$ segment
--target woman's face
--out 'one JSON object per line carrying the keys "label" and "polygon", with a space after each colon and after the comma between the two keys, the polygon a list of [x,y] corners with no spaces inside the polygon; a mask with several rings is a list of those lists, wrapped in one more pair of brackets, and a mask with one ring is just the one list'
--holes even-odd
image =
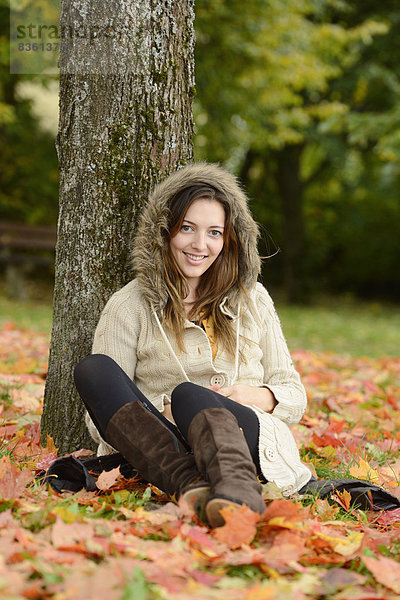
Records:
{"label": "woman's face", "polygon": [[170,239],[170,249],[172,254],[192,289],[196,289],[200,277],[214,262],[223,248],[224,240],[225,213],[222,204],[215,200],[204,198],[199,198],[192,203],[186,213],[180,230]]}

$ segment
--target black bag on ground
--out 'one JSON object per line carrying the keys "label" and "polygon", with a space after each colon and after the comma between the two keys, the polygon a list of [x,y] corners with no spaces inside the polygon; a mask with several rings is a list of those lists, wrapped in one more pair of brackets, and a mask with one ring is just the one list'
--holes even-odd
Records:
{"label": "black bag on ground", "polygon": [[382,510],[392,510],[400,508],[400,501],[393,495],[379,487],[366,481],[355,479],[337,479],[317,480],[313,478],[297,493],[304,494],[309,494],[323,498],[327,498],[331,493],[347,491],[351,494],[351,506],[354,508],[359,508],[363,510],[373,510],[377,511]]}
{"label": "black bag on ground", "polygon": [[70,491],[77,492],[84,488],[88,491],[94,491],[98,490],[96,484],[97,476],[103,471],[109,471],[119,466],[121,473],[127,480],[137,475],[137,471],[130,465],[120,453],[112,454],[98,457],[76,458],[72,456],[62,457],[56,460],[52,463],[47,471],[44,481],[50,484],[53,490],[59,493],[66,491]]}

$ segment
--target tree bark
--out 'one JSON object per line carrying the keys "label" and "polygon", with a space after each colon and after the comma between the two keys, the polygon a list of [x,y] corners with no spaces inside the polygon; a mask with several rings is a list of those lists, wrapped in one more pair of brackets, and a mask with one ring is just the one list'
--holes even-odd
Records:
{"label": "tree bark", "polygon": [[137,217],[155,183],[192,158],[193,129],[191,104],[194,93],[194,65],[193,0],[155,2],[150,0],[108,0],[106,4],[92,0],[61,0],[61,30],[63,41],[60,57],[60,118],[57,142],[60,170],[60,206],[56,255],[53,325],[42,421],[42,441],[51,434],[60,453],[92,446],[83,419],[83,407],[73,384],[73,370],[76,363],[90,352],[93,335],[101,310],[110,295],[130,279],[129,250]]}
{"label": "tree bark", "polygon": [[304,301],[304,286],[302,265],[304,258],[305,244],[303,206],[303,183],[300,176],[300,161],[302,152],[304,148],[302,144],[285,146],[277,155],[277,162],[276,179],[281,199],[284,219],[284,229],[285,245],[283,249],[284,269],[284,282],[288,300],[295,303]]}

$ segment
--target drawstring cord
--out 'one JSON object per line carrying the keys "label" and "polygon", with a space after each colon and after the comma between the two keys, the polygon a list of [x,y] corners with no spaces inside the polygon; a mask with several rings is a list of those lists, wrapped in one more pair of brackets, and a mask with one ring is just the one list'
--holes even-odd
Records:
{"label": "drawstring cord", "polygon": [[232,386],[234,384],[238,376],[239,366],[239,346],[240,324],[240,315],[241,305],[239,301],[237,320],[236,327],[236,342],[235,357],[235,361],[234,374],[231,383]]}
{"label": "drawstring cord", "polygon": [[190,382],[190,380],[186,373],[173,348],[166,334],[156,313],[154,309],[152,311],[157,323],[163,338],[167,345],[171,353],[175,359],[186,380],[186,381]]}
{"label": "drawstring cord", "polygon": [[[179,366],[180,369],[183,374],[186,381],[191,382],[183,366],[179,360],[164,330],[157,314],[153,308],[152,311],[162,336],[170,351]],[[236,342],[235,357],[234,374],[230,385],[233,385],[236,380],[238,376],[239,366],[239,347],[240,325],[240,315],[241,305],[239,302],[236,326]]]}

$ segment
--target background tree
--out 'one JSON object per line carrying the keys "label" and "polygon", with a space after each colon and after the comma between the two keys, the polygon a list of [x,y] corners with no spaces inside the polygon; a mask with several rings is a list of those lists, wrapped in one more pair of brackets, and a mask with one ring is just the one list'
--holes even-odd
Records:
{"label": "background tree", "polygon": [[[386,34],[376,36],[361,46],[358,59],[351,67],[344,69],[342,76],[332,83],[332,93],[348,106],[347,113],[326,121],[320,150],[330,159],[320,178],[318,190],[314,183],[307,191],[306,201],[309,219],[309,238],[318,237],[317,244],[321,250],[321,258],[309,259],[309,269],[318,275],[321,285],[330,290],[352,292],[365,297],[400,299],[400,247],[398,243],[400,216],[400,204],[398,194],[400,182],[400,48],[396,42],[400,34],[400,5],[394,0],[389,0],[380,7],[372,0],[361,3],[350,3],[346,11],[336,9],[330,17],[352,27],[356,23],[366,19],[383,22],[387,28]],[[321,190],[326,190],[324,199]],[[319,225],[315,225],[317,214]]]}
{"label": "background tree", "polygon": [[112,1],[106,4],[82,0],[64,0],[61,4],[61,26],[76,33],[66,43],[60,57],[60,120],[57,144],[60,168],[60,207],[56,256],[56,275],[53,326],[49,366],[42,423],[42,435],[51,434],[62,453],[88,445],[87,433],[82,417],[82,404],[77,399],[72,379],[74,365],[90,351],[94,329],[105,302],[113,292],[129,280],[129,249],[136,218],[154,184],[192,157],[192,123],[191,102],[194,88],[193,67],[193,9],[191,0],[174,3],[155,3],[145,0]]}
{"label": "background tree", "polygon": [[[314,2],[304,0],[287,2],[252,0],[246,4],[246,14],[241,14],[233,0],[212,3],[207,0],[197,2],[197,38],[196,73],[198,92],[195,111],[198,134],[196,141],[196,156],[223,161],[240,175],[254,199],[254,207],[260,221],[269,224],[283,250],[283,261],[278,259],[268,272],[269,278],[277,282],[282,279],[282,266],[289,299],[294,301],[308,297],[307,277],[316,290],[327,284],[332,290],[349,284],[354,291],[364,291],[357,273],[346,267],[345,258],[353,249],[345,250],[354,215],[360,214],[359,206],[348,207],[348,190],[358,190],[360,169],[351,170],[350,161],[355,167],[372,159],[374,166],[375,205],[381,186],[376,159],[394,162],[398,161],[398,61],[380,50],[394,48],[400,12],[393,2],[378,12],[373,1],[360,5],[337,0]],[[373,79],[380,85],[368,87],[368,96],[380,101],[382,108],[364,116],[365,106],[361,99],[366,82]],[[379,199],[386,212],[379,220],[386,223],[397,214],[396,206],[388,207],[385,196]],[[384,267],[386,282],[394,278],[386,258],[386,265],[375,258],[376,272]],[[363,259],[365,284],[368,279],[368,260]],[[383,240],[393,239],[386,229],[381,232]],[[356,260],[367,256],[359,246]],[[372,171],[365,172],[371,188]],[[331,232],[332,218],[338,227]],[[336,278],[331,278],[330,268],[334,269]],[[344,213],[347,220],[343,223],[340,218]]]}

